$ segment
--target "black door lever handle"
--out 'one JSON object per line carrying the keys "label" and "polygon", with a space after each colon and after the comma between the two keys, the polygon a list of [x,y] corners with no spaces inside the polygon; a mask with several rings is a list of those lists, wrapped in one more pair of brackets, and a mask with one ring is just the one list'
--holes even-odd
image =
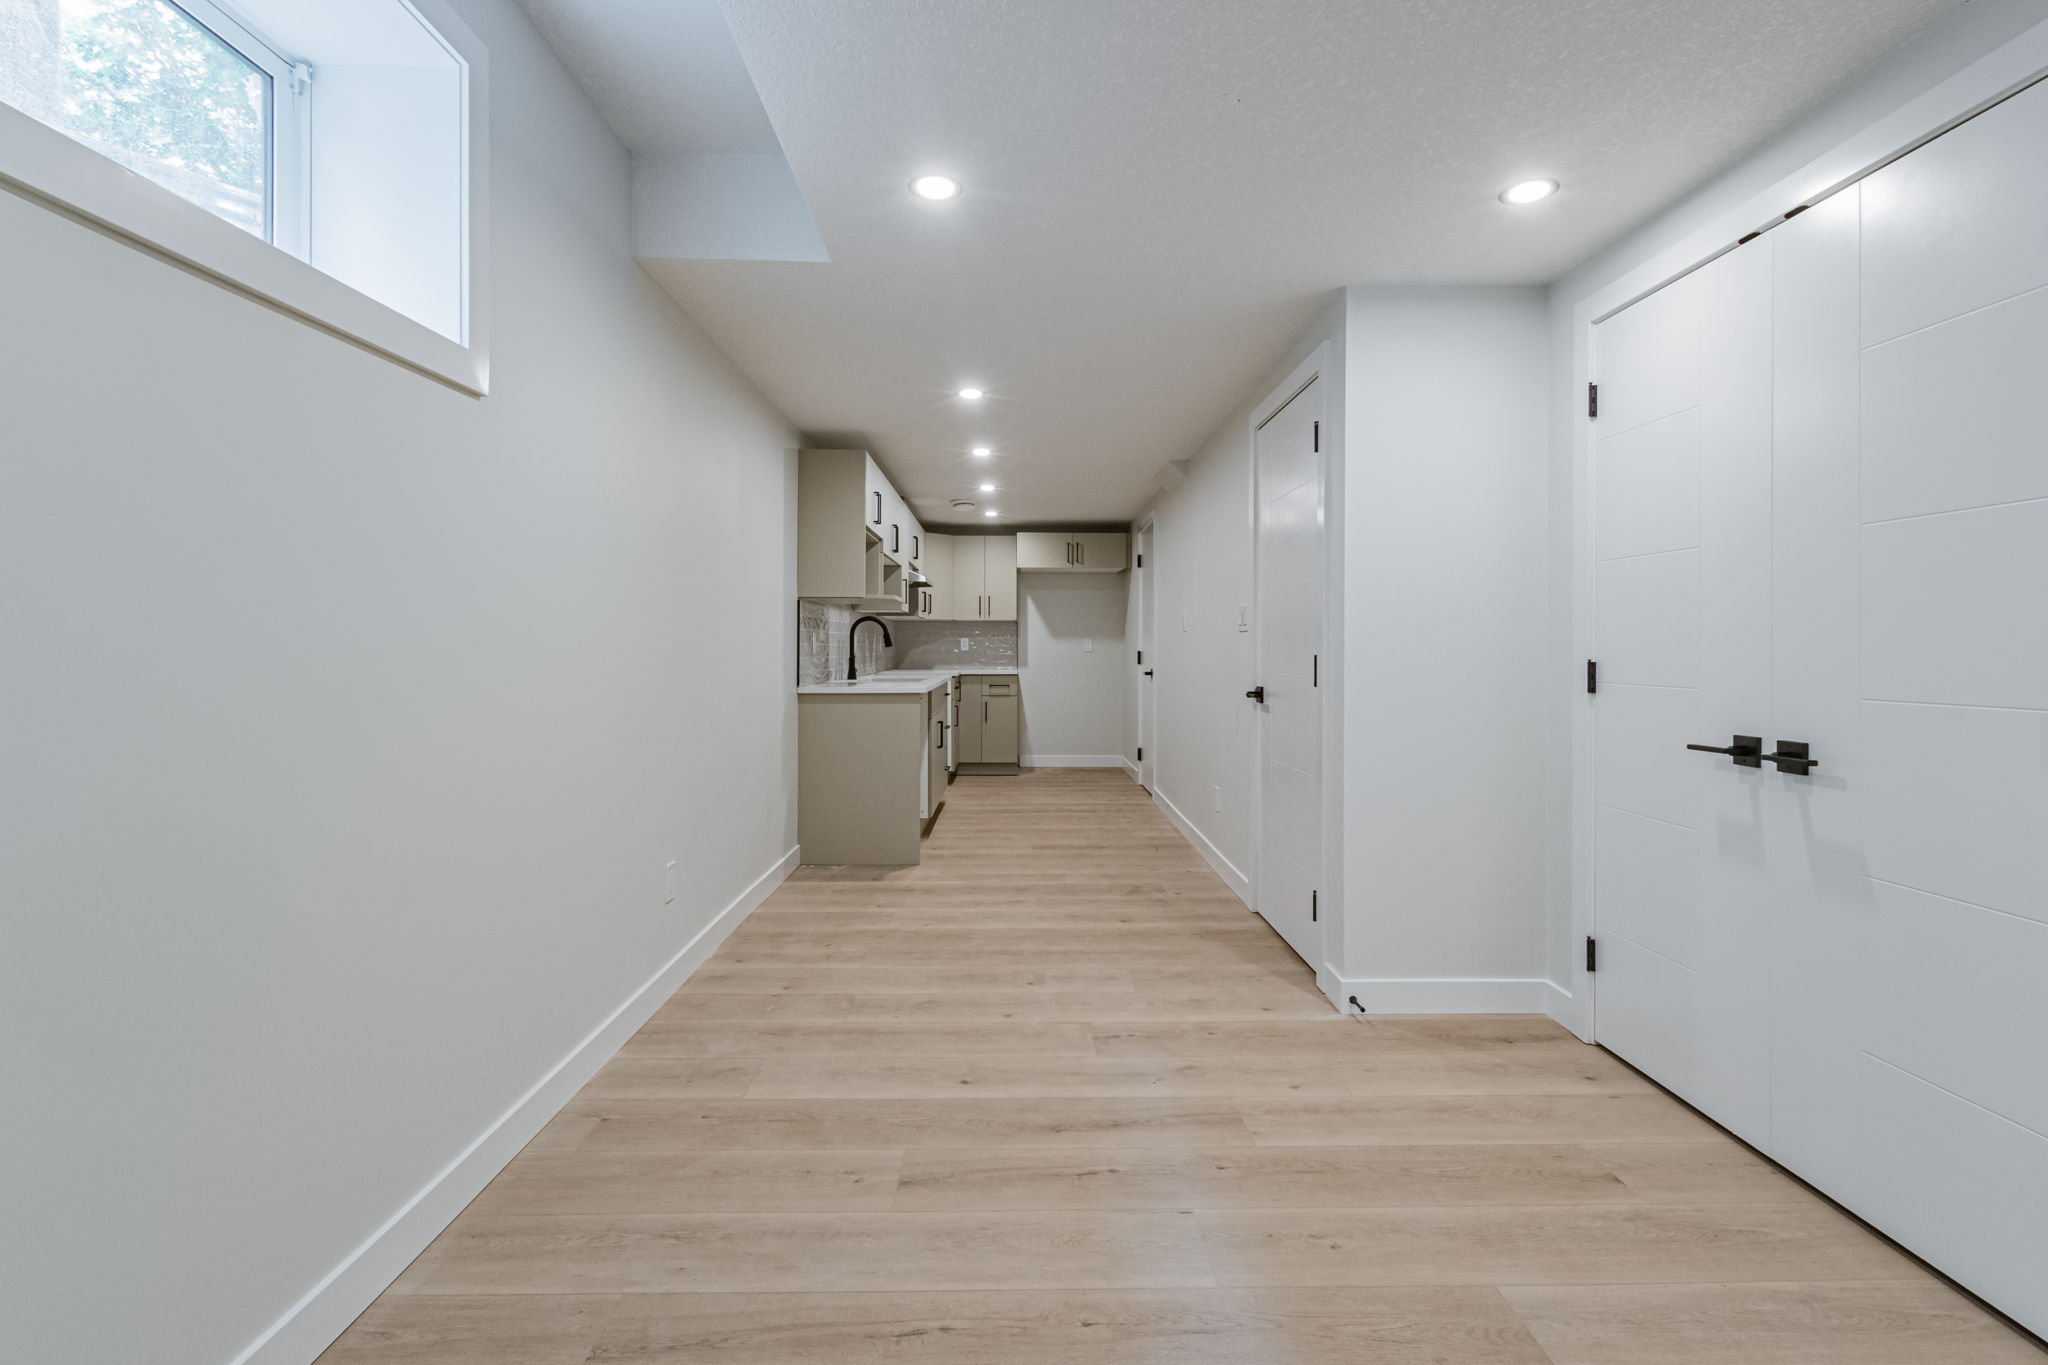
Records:
{"label": "black door lever handle", "polygon": [[1687,750],[1726,755],[1730,756],[1736,766],[1760,768],[1763,760],[1761,737],[1736,735],[1729,746],[1723,747],[1695,744],[1686,745]]}
{"label": "black door lever handle", "polygon": [[1265,689],[1262,685],[1249,690],[1245,693],[1246,697],[1253,700],[1258,703],[1263,703],[1265,700]]}
{"label": "black door lever handle", "polygon": [[1761,755],[1761,760],[1776,764],[1780,772],[1792,775],[1808,775],[1814,767],[1819,766],[1818,761],[1810,758],[1810,746],[1807,742],[1789,741],[1778,741],[1776,752]]}

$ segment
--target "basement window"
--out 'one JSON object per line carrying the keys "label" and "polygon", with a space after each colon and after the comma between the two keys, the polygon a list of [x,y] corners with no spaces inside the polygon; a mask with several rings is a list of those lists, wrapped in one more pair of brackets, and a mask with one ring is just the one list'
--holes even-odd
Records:
{"label": "basement window", "polygon": [[482,50],[443,0],[0,0],[0,181],[472,392],[484,392],[485,370],[474,284],[482,208]]}

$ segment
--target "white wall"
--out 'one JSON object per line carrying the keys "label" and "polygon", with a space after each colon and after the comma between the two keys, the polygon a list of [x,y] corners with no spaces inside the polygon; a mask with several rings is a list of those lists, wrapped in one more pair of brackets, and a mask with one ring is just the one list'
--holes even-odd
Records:
{"label": "white wall", "polygon": [[1326,496],[1333,631],[1325,652],[1326,728],[1343,763],[1326,790],[1323,958],[1314,964],[1337,1002],[1356,994],[1371,1011],[1543,1008],[1544,850],[1542,697],[1531,681],[1543,664],[1547,596],[1546,317],[1539,288],[1352,288],[1276,365],[1189,464],[1185,483],[1156,500],[1157,794],[1240,893],[1250,897],[1253,776],[1252,635],[1236,630],[1238,606],[1252,602],[1251,420],[1281,384],[1322,347],[1327,377],[1325,444],[1337,451]]}
{"label": "white wall", "polygon": [[[794,432],[631,261],[627,157],[509,0],[456,0],[493,55],[493,395],[476,401],[11,195],[0,194],[0,458],[0,670],[6,779],[0,790],[0,1039],[0,1225],[10,1256],[0,1295],[9,1358],[212,1365],[235,1358],[410,1201],[794,844],[792,652]],[[310,1360],[345,1299],[377,1288],[348,1275],[262,1358]],[[529,1107],[482,1154],[501,1161],[536,1115]],[[681,862],[681,896],[663,904],[663,864]],[[448,1187],[421,1207],[445,1218]]]}
{"label": "white wall", "polygon": [[1582,687],[1590,577],[1576,548],[1588,492],[1579,468],[1589,312],[1610,309],[1707,257],[1807,196],[1844,179],[2040,67],[2048,0],[1972,0],[1781,134],[1652,220],[1578,266],[1550,287],[1549,575],[1553,588],[1547,610],[1545,680],[1546,974],[1557,987],[1554,1005],[1559,1018],[1584,1032],[1591,1024],[1578,942],[1590,926],[1574,913],[1575,885],[1590,875],[1589,836],[1576,804],[1588,797],[1585,755],[1575,749],[1574,730],[1590,702]]}
{"label": "white wall", "polygon": [[1023,709],[1023,760],[1026,766],[1122,766],[1125,734],[1125,686],[1130,657],[1126,650],[1129,574],[1077,575],[1026,573],[1019,575],[1018,661]]}
{"label": "white wall", "polygon": [[1343,945],[1331,958],[1346,998],[1355,993],[1368,1010],[1542,1009],[1544,828],[1541,688],[1547,584],[1546,317],[1541,289],[1508,287],[1353,288],[1348,293],[1344,660]]}
{"label": "white wall", "polygon": [[[1156,598],[1154,651],[1156,723],[1154,794],[1240,896],[1250,896],[1252,748],[1255,713],[1243,694],[1253,683],[1252,635],[1237,628],[1239,608],[1253,603],[1250,474],[1252,412],[1285,379],[1322,346],[1334,377],[1343,371],[1345,300],[1337,293],[1321,318],[1296,342],[1189,461],[1185,483],[1160,495],[1150,509],[1156,523],[1149,561]],[[1324,419],[1328,441],[1341,442],[1343,395],[1332,385]]]}

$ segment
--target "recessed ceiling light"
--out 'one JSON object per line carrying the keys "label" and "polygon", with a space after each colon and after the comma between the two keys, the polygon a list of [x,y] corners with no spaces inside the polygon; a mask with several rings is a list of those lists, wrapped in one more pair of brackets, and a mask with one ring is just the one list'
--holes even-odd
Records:
{"label": "recessed ceiling light", "polygon": [[999,516],[999,512],[994,509],[986,509],[983,514],[985,518],[994,518]]}
{"label": "recessed ceiling light", "polygon": [[910,190],[916,196],[927,201],[942,202],[958,198],[962,192],[962,184],[953,177],[941,174],[925,174],[914,178],[910,183]]}
{"label": "recessed ceiling light", "polygon": [[1549,179],[1532,179],[1515,184],[1501,192],[1499,197],[1502,202],[1513,205],[1523,205],[1533,203],[1549,197],[1557,192],[1560,187],[1557,181]]}
{"label": "recessed ceiling light", "polygon": [[987,446],[977,446],[972,448],[971,454],[976,457],[985,458],[992,455],[992,448]]}
{"label": "recessed ceiling light", "polygon": [[991,482],[986,482],[978,485],[978,490],[985,493],[996,491],[996,485]]}
{"label": "recessed ceiling light", "polygon": [[977,401],[985,397],[983,389],[975,387],[963,387],[957,391],[957,397],[965,401]]}

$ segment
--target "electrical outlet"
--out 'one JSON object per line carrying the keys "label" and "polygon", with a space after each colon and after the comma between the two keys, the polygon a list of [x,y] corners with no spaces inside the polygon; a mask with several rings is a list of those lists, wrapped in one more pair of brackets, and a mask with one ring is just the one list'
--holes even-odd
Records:
{"label": "electrical outlet", "polygon": [[1214,811],[1219,814],[1222,810],[1221,793],[1220,784],[1212,788]]}
{"label": "electrical outlet", "polygon": [[1250,628],[1249,619],[1249,605],[1240,605],[1236,627],[1239,632],[1248,632]]}
{"label": "electrical outlet", "polygon": [[664,903],[674,903],[677,894],[678,866],[676,862],[670,861],[666,865],[664,876]]}
{"label": "electrical outlet", "polygon": [[1093,643],[1092,638],[1084,638],[1082,649],[1084,653],[1093,653]]}
{"label": "electrical outlet", "polygon": [[966,637],[960,637],[958,643],[958,652],[969,652],[970,648],[970,639]]}

